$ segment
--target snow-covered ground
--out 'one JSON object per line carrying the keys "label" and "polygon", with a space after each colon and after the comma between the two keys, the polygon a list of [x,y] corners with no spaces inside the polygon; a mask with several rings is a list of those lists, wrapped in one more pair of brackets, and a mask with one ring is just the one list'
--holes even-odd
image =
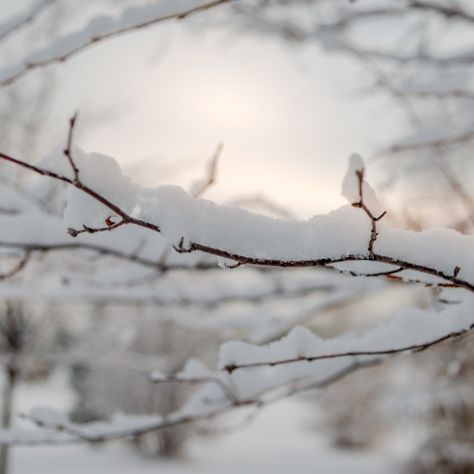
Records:
{"label": "snow-covered ground", "polygon": [[[312,473],[331,474],[346,473],[350,470],[351,474],[372,474],[388,473],[396,461],[392,456],[383,454],[366,454],[354,451],[338,451],[327,447],[322,438],[311,425],[314,420],[310,405],[294,399],[284,401],[264,410],[256,420],[244,429],[217,437],[197,439],[190,444],[186,459],[178,462],[161,461],[144,457],[123,443],[114,443],[101,447],[90,447],[85,445],[15,448],[12,457],[12,474],[46,473],[51,474],[82,474],[86,473],[115,474],[144,473],[197,474],[286,473],[297,474]],[[47,404],[62,408],[69,403],[63,377],[56,377],[45,386],[25,386],[20,389],[16,412],[25,410],[34,404]]]}

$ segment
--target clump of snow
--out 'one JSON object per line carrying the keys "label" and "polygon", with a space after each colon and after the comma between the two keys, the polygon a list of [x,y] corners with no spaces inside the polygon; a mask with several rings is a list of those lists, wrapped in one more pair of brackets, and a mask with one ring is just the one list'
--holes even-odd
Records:
{"label": "clump of snow", "polygon": [[377,253],[420,265],[431,267],[443,272],[447,275],[453,276],[456,270],[459,278],[469,281],[474,283],[474,235],[464,235],[454,230],[445,228],[433,228],[418,232],[396,229],[381,222],[379,226],[379,235],[374,247]]}
{"label": "clump of snow", "polygon": [[[80,172],[80,179],[83,184],[94,190],[99,191],[101,195],[119,207],[127,213],[131,213],[136,205],[138,187],[127,177],[123,174],[118,163],[109,156],[97,153],[86,153],[77,147],[73,147],[72,154],[74,161]],[[85,225],[92,227],[104,227],[106,218],[113,215],[113,211],[82,191],[70,186],[68,190],[66,207],[64,211],[64,221],[67,227],[81,227]],[[62,150],[56,149],[41,162],[40,166],[64,176],[73,179],[73,171]]]}
{"label": "clump of snow", "polygon": [[214,377],[215,375],[204,363],[197,359],[189,359],[186,363],[183,369],[176,375],[179,379],[183,380],[187,380],[200,379],[205,378]]}
{"label": "clump of snow", "polygon": [[[357,175],[361,173],[363,177],[365,173],[364,163],[359,154],[352,154],[349,159],[349,167],[343,180],[341,193],[351,205],[360,201],[360,192],[359,185],[360,179]],[[363,200],[371,212],[376,216],[384,211],[378,199],[374,190],[364,178],[362,185]]]}
{"label": "clump of snow", "polygon": [[174,186],[163,186],[144,191],[139,198],[139,217],[159,225],[164,236],[175,245],[183,244],[184,249],[192,242],[222,249],[233,253],[260,259],[274,259],[297,260],[325,258],[334,258],[342,255],[366,253],[367,244],[370,228],[367,218],[360,211],[349,206],[345,206],[326,215],[316,216],[306,221],[276,219],[252,213],[245,210],[228,206],[219,206],[208,200],[193,198],[181,188]]}
{"label": "clump of snow", "polygon": [[[162,186],[154,188],[141,188],[123,174],[117,162],[108,156],[97,154],[87,154],[74,147],[73,157],[80,171],[80,178],[83,183],[131,216],[156,224],[161,230],[160,235],[136,226],[123,226],[111,232],[80,236],[76,242],[95,244],[154,259],[168,242],[185,250],[195,243],[229,253],[230,262],[233,254],[254,259],[295,262],[367,257],[370,234],[370,220],[362,209],[349,205],[343,206],[325,215],[317,215],[307,220],[271,218],[231,206],[220,206],[208,200],[195,198],[178,186]],[[457,277],[471,283],[474,279],[474,236],[466,236],[452,230],[437,229],[415,232],[395,229],[382,221],[377,224],[378,235],[374,245],[375,253],[392,259],[425,266],[451,277],[456,273]],[[65,231],[68,227],[80,228],[84,225],[91,227],[105,227],[107,223],[120,221],[109,208],[80,190],[68,185],[63,220],[35,209],[29,209],[19,214],[0,214],[0,242],[45,244],[71,242]],[[358,199],[358,179],[355,172],[363,170],[362,159],[353,154],[343,185],[343,193],[350,202]],[[71,166],[61,150],[56,150],[40,164],[46,168],[73,179]],[[364,201],[372,212],[378,212],[380,206],[371,187],[363,181]],[[181,263],[195,262],[198,255],[173,254],[172,258]],[[370,261],[363,265],[363,271],[369,273],[377,270]]]}

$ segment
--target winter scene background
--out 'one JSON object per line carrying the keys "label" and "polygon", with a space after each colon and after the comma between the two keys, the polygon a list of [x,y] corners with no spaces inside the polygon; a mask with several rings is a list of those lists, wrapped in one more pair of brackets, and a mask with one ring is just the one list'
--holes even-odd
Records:
{"label": "winter scene background", "polygon": [[2,0],[0,12],[0,474],[54,473],[339,473],[474,474],[474,364],[472,344],[474,314],[474,3],[466,0]]}

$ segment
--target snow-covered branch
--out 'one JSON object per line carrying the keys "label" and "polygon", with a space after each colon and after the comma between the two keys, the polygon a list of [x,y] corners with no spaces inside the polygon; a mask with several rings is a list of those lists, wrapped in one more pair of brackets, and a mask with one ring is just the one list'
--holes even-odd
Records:
{"label": "snow-covered branch", "polygon": [[260,346],[239,342],[225,343],[221,348],[219,364],[222,370],[212,371],[196,360],[189,361],[180,373],[168,375],[156,371],[150,376],[153,383],[176,383],[203,384],[181,409],[166,416],[141,417],[118,416],[109,422],[85,424],[72,423],[62,415],[51,411],[35,410],[27,417],[46,430],[34,435],[13,430],[0,432],[0,442],[8,444],[53,443],[81,441],[94,443],[137,436],[141,434],[187,423],[211,419],[243,407],[262,408],[281,399],[304,391],[324,388],[356,370],[378,364],[387,356],[399,353],[419,352],[449,339],[461,336],[473,327],[473,298],[468,298],[464,303],[447,308],[437,315],[430,311],[404,310],[391,321],[359,335],[348,333],[332,339],[321,339],[306,329],[300,327],[292,330],[289,335],[270,344]]}
{"label": "snow-covered branch", "polygon": [[463,303],[450,307],[435,315],[432,311],[410,310],[403,311],[387,324],[382,325],[362,335],[349,335],[332,339],[322,340],[304,328],[297,328],[286,337],[269,345],[261,347],[239,342],[226,343],[221,349],[220,360],[221,367],[231,373],[239,369],[248,369],[267,366],[275,366],[340,358],[372,356],[383,356],[401,353],[421,352],[433,346],[465,334],[474,328],[473,299],[469,298]]}
{"label": "snow-covered branch", "polygon": [[118,18],[104,15],[94,18],[83,28],[75,32],[55,38],[51,44],[28,55],[23,61],[16,65],[0,71],[0,85],[4,86],[12,83],[34,70],[56,63],[63,62],[85,50],[105,40],[119,36],[129,32],[143,29],[164,22],[172,20],[181,20],[190,16],[230,2],[231,0],[167,0],[156,3],[152,3],[131,7],[123,11]]}
{"label": "snow-covered branch", "polygon": [[193,384],[203,382],[204,384],[181,409],[166,416],[135,416],[118,414],[109,421],[80,424],[69,421],[65,416],[53,410],[39,408],[24,416],[42,429],[38,430],[13,429],[0,431],[0,445],[26,445],[67,444],[80,442],[99,443],[121,439],[133,438],[151,432],[191,423],[206,421],[220,417],[233,410],[246,409],[261,409],[270,404],[305,391],[322,389],[359,369],[379,364],[380,360],[374,358],[369,361],[357,361],[341,364],[322,370],[308,379],[296,380],[276,386],[259,386],[259,390],[253,396],[243,397],[235,393],[235,387],[227,379],[225,374],[212,372],[197,361],[189,361],[183,372],[171,377],[156,373],[151,375],[153,383],[171,383],[176,381]]}
{"label": "snow-covered branch", "polygon": [[[280,267],[324,267],[329,268],[350,262],[368,262],[370,267],[351,271],[357,275],[379,276],[396,272],[402,278],[402,271],[413,271],[443,280],[454,286],[474,291],[474,269],[472,252],[473,238],[447,229],[430,230],[418,233],[394,229],[378,222],[384,214],[371,188],[363,179],[363,165],[360,157],[352,156],[350,168],[344,182],[343,191],[351,206],[344,206],[327,215],[316,216],[307,221],[273,219],[194,198],[180,188],[168,186],[142,190],[122,174],[117,164],[108,157],[86,155],[76,148],[73,158],[50,157],[55,170],[31,164],[0,152],[0,159],[69,185],[71,190],[64,217],[70,235],[95,234],[114,231],[123,226],[139,227],[163,235],[179,253],[200,252],[229,260],[237,264]],[[96,166],[104,166],[110,178],[102,183]],[[76,178],[71,163],[81,171]],[[376,265],[377,271],[366,270]],[[81,229],[75,228],[79,221]]]}

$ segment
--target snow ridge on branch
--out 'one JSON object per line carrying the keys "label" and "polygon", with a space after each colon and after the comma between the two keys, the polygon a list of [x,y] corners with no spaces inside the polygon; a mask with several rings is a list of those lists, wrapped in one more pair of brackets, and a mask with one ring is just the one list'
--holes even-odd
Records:
{"label": "snow ridge on branch", "polygon": [[[280,267],[320,267],[333,268],[344,262],[363,262],[385,264],[383,271],[351,272],[356,275],[381,276],[396,273],[403,278],[403,271],[410,270],[441,279],[454,286],[474,291],[474,238],[448,229],[432,229],[421,232],[402,231],[379,223],[385,212],[381,210],[374,192],[365,181],[363,163],[359,157],[353,157],[342,190],[352,206],[344,206],[326,215],[316,216],[306,221],[274,219],[227,206],[219,206],[207,200],[196,199],[180,188],[173,186],[165,186],[149,189],[141,189],[122,174],[118,165],[112,158],[97,154],[87,155],[77,149],[72,150],[70,140],[63,157],[57,155],[49,156],[50,168],[31,164],[0,152],[0,159],[69,185],[70,191],[64,218],[71,236],[112,232],[121,227],[133,225],[163,235],[179,253],[199,252],[227,259],[239,264]],[[76,120],[70,122],[70,138]]]}

